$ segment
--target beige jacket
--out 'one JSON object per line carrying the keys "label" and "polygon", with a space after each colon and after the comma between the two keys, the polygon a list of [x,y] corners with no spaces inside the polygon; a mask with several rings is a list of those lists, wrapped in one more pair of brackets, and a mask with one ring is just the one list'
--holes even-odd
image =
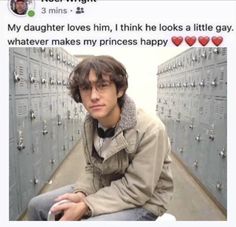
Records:
{"label": "beige jacket", "polygon": [[111,213],[126,209],[137,207],[142,207],[159,216],[165,212],[173,194],[173,184],[170,166],[171,161],[170,156],[170,144],[165,127],[158,117],[151,117],[140,109],[136,110],[134,102],[126,95],[124,105],[122,109],[121,119],[117,128],[106,156],[103,160],[94,152],[93,145],[93,135],[95,125],[93,119],[89,116],[86,117],[84,125],[83,138],[84,151],[86,160],[85,172],[79,180],[75,191],[81,191],[87,194],[85,201],[94,216],[107,213]]}

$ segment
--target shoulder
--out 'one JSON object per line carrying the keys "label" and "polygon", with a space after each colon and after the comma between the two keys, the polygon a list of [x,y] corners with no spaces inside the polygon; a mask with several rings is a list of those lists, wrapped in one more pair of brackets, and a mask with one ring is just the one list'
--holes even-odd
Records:
{"label": "shoulder", "polygon": [[161,120],[157,115],[153,115],[146,112],[143,109],[139,108],[137,110],[137,126],[136,124],[137,129],[141,130],[142,131],[165,131],[166,129],[164,124]]}

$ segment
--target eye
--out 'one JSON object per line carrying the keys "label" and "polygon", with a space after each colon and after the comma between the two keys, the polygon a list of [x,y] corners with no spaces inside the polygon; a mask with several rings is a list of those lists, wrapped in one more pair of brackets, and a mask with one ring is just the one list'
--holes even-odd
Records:
{"label": "eye", "polygon": [[91,89],[92,88],[88,85],[83,85],[79,87],[81,91],[87,91]]}

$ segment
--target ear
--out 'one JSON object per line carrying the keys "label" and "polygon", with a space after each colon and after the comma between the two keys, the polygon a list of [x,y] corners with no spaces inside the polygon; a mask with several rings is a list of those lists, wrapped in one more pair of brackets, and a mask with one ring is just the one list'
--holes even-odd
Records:
{"label": "ear", "polygon": [[119,90],[117,96],[119,98],[123,96],[124,92],[123,90]]}

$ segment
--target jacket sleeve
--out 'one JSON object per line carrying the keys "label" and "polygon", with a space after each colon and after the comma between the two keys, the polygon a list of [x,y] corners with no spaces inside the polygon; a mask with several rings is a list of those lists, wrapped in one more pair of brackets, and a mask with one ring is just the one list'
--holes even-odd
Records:
{"label": "jacket sleeve", "polygon": [[144,133],[137,149],[134,157],[127,169],[126,172],[122,178],[112,182],[110,186],[102,188],[95,193],[90,195],[85,198],[85,202],[89,207],[93,216],[101,214],[116,212],[122,210],[144,205],[151,197],[157,185],[164,165],[165,159],[168,159],[170,148],[167,134],[164,128],[160,127],[161,128],[156,128],[151,131]]}

